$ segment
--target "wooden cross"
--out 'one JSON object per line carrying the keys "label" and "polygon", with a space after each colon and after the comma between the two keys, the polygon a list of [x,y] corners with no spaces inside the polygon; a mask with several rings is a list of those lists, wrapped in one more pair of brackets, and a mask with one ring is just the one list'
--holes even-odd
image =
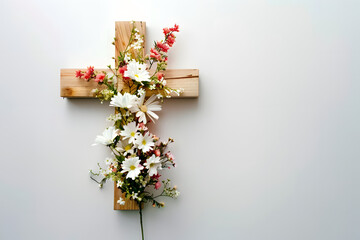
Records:
{"label": "wooden cross", "polygon": [[[198,97],[199,91],[199,69],[169,69],[164,72],[167,85],[171,88],[177,89],[181,88],[185,91],[179,96],[173,96],[176,98],[194,98]],[[75,71],[80,69],[60,69],[60,96],[67,98],[94,98],[91,90],[95,88],[102,89],[106,86],[101,87],[96,82],[92,81],[88,82],[75,77]],[[130,37],[133,22],[123,21],[117,21],[115,24],[115,58],[117,62],[120,50],[122,53],[128,44]],[[117,188],[116,183],[114,183],[114,210],[138,210],[138,204],[133,200],[126,200],[124,205],[117,204],[117,200],[121,197],[125,200],[125,194],[121,192],[121,190]],[[140,34],[144,36],[144,42],[143,51],[145,50],[146,22],[134,22],[135,27],[139,30]],[[123,85],[122,81],[118,81],[118,90],[122,89]],[[97,71],[104,71],[109,72],[109,69],[94,69]],[[152,95],[149,91],[148,95]]]}

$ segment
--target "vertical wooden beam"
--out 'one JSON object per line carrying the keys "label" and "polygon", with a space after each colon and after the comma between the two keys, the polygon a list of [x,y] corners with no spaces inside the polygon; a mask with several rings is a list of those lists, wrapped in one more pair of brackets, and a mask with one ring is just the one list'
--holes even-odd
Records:
{"label": "vertical wooden beam", "polygon": [[[143,55],[145,51],[145,42],[146,26],[146,22],[134,22],[134,23],[127,21],[116,21],[115,24],[115,64],[118,64],[118,60],[119,52],[123,52],[128,44],[131,35],[131,31],[134,24],[137,29],[139,30],[139,34],[144,36]],[[125,200],[125,194],[120,191],[117,187],[116,183],[114,183],[114,210],[138,210],[139,208],[137,202],[133,200]],[[117,203],[117,202],[121,196],[125,201],[125,205],[121,205]],[[122,89],[123,85],[121,81],[118,81],[118,89]]]}
{"label": "vertical wooden beam", "polygon": [[[139,30],[139,34],[143,36],[144,36],[144,40],[142,49],[143,53],[144,56],[145,52],[145,44],[146,38],[145,40],[146,32],[146,23],[141,21],[133,22],[135,23],[128,21],[119,21],[115,22],[115,64],[118,64],[118,60],[119,54],[120,52],[124,52],[129,42],[133,25]],[[118,83],[118,89],[122,89],[123,88],[123,84],[120,80]]]}

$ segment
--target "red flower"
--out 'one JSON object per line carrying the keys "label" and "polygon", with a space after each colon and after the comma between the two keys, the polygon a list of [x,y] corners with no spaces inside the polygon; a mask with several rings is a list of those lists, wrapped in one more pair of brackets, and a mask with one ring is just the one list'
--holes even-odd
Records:
{"label": "red flower", "polygon": [[151,178],[153,179],[160,180],[158,179],[162,176],[158,174],[155,175],[152,175]]}
{"label": "red flower", "polygon": [[155,49],[151,48],[150,51],[150,58],[153,58],[159,60],[157,61],[161,61],[161,56],[159,52]]}
{"label": "red flower", "polygon": [[166,35],[170,33],[171,32],[169,28],[163,28],[163,32],[165,36]]}
{"label": "red flower", "polygon": [[160,72],[158,72],[157,75],[158,80],[161,80],[163,78],[164,74]]}
{"label": "red flower", "polygon": [[174,26],[174,27],[169,29],[170,31],[175,32],[179,32],[179,27],[176,23]]}
{"label": "red flower", "polygon": [[91,73],[90,74],[90,75],[94,73],[94,67],[93,66],[89,66],[87,70],[87,72]]}
{"label": "red flower", "polygon": [[86,73],[85,71],[84,78],[84,79],[88,81],[91,77],[91,74],[88,70]]}
{"label": "red flower", "polygon": [[158,41],[156,45],[157,45],[157,46],[161,51],[166,52],[169,50],[169,46],[168,45]]}
{"label": "red flower", "polygon": [[81,79],[83,75],[84,77],[84,74],[80,71],[82,70],[77,70],[75,75],[76,75],[77,78]]}
{"label": "red flower", "polygon": [[103,73],[101,73],[97,75],[94,81],[97,82],[103,82],[104,78],[105,78],[105,74]]}
{"label": "red flower", "polygon": [[167,39],[166,43],[171,47],[172,47],[175,42],[175,39],[172,35],[171,37],[172,33]]}
{"label": "red flower", "polygon": [[119,67],[119,72],[122,76],[124,81],[125,80],[129,80],[131,78],[127,77],[124,77],[124,72],[127,71],[127,65],[124,66],[120,68]]}
{"label": "red flower", "polygon": [[87,70],[84,75],[84,78],[85,80],[89,80],[92,76],[94,73],[94,68],[93,66],[89,66]]}

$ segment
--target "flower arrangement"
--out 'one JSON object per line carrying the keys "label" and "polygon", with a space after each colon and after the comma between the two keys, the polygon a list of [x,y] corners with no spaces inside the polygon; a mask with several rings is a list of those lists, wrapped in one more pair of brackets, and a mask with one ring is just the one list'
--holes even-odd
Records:
{"label": "flower arrangement", "polygon": [[[133,23],[129,41],[125,50],[120,52],[113,69],[109,64],[109,72],[96,72],[92,66],[88,67],[86,71],[76,70],[76,77],[88,81],[92,80],[105,87],[101,89],[92,89],[93,95],[102,101],[110,101],[110,106],[115,107],[115,114],[110,115],[107,119],[114,124],[105,129],[102,135],[96,136],[95,145],[99,144],[107,146],[111,151],[112,157],[105,159],[106,168],[98,164],[99,172],[90,171],[92,179],[98,183],[101,188],[108,179],[114,181],[119,189],[126,195],[124,200],[121,196],[116,203],[124,205],[126,199],[135,200],[139,207],[142,240],[144,238],[142,215],[142,209],[143,203],[150,203],[155,207],[164,207],[165,203],[157,201],[160,196],[175,198],[179,195],[176,186],[171,186],[169,179],[160,181],[161,171],[175,166],[174,157],[167,147],[174,140],[170,138],[166,141],[162,141],[148,130],[147,124],[153,122],[159,118],[156,112],[161,111],[164,97],[170,97],[174,94],[180,95],[182,89],[173,89],[167,86],[163,71],[167,68],[167,53],[175,42],[175,32],[179,32],[179,26],[175,24],[173,28],[163,28],[164,40],[155,42],[148,55],[144,55],[143,47],[144,37],[140,35],[139,31]],[[118,89],[118,81],[122,81],[123,89]],[[152,67],[154,71],[150,74]]]}

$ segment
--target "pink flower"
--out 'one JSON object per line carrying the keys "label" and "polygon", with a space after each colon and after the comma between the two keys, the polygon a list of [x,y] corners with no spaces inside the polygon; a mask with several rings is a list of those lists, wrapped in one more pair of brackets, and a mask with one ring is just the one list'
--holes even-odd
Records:
{"label": "pink flower", "polygon": [[159,49],[164,52],[167,52],[169,50],[169,46],[168,45],[158,41],[156,44]]}
{"label": "pink flower", "polygon": [[174,26],[174,27],[169,29],[170,31],[175,32],[179,32],[179,27],[176,23]]}
{"label": "pink flower", "polygon": [[100,83],[98,82],[103,82],[104,78],[105,78],[105,74],[103,73],[101,73],[97,75],[94,81]]}
{"label": "pink flower", "polygon": [[81,79],[84,74],[80,71],[82,70],[77,70],[75,76],[77,77],[75,78],[80,78]]}
{"label": "pink flower", "polygon": [[157,76],[158,80],[161,80],[163,78],[164,74],[159,72],[158,71]]}
{"label": "pink flower", "polygon": [[161,187],[161,182],[157,181],[159,182],[156,182],[155,187],[156,191],[157,190]]}
{"label": "pink flower", "polygon": [[168,152],[165,154],[166,156],[167,157],[172,161],[175,159],[172,153],[170,152]]}
{"label": "pink flower", "polygon": [[170,35],[167,39],[166,43],[171,47],[172,47],[175,42],[175,38],[174,37]]}
{"label": "pink flower", "polygon": [[148,129],[144,123],[142,122],[141,121],[138,125],[138,127],[142,130],[147,131]]}
{"label": "pink flower", "polygon": [[159,157],[161,153],[159,149],[156,149],[154,152],[154,154],[158,157]]}
{"label": "pink flower", "polygon": [[153,58],[159,60],[157,61],[161,61],[161,56],[159,52],[155,49],[151,48],[150,51],[150,58]]}

